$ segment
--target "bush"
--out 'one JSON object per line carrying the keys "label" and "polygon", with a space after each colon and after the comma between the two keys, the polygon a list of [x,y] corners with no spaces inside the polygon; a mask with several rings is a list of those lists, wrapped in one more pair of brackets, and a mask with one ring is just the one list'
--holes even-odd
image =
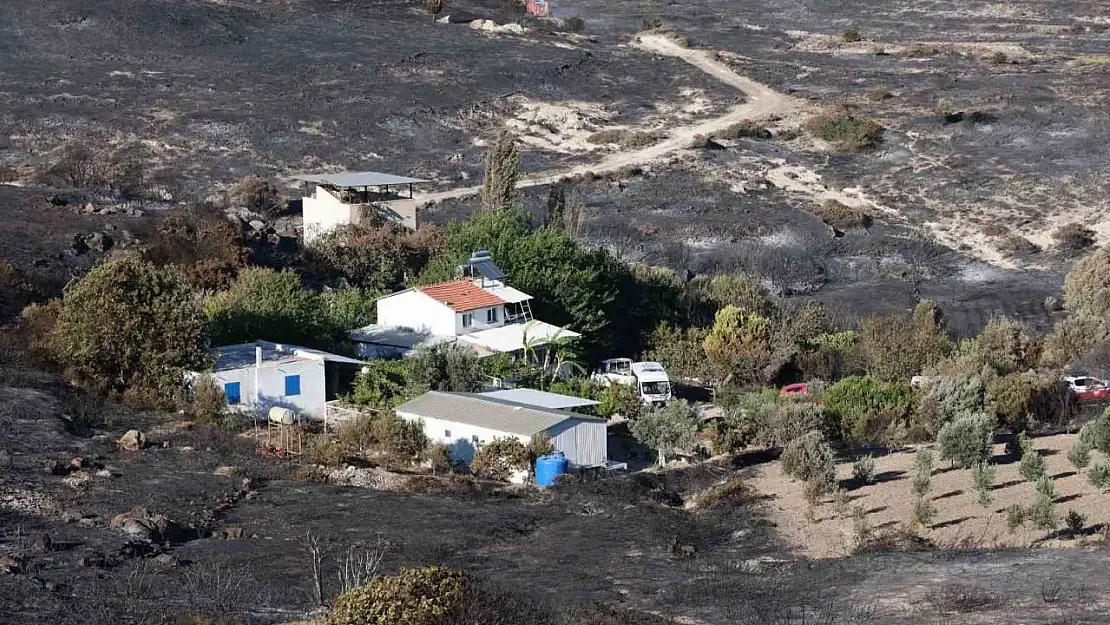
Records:
{"label": "bush", "polygon": [[1020,504],[1013,504],[1006,508],[1006,517],[1007,527],[1011,532],[1023,526],[1029,517],[1029,511]]}
{"label": "bush", "polygon": [[361,452],[388,456],[392,460],[407,465],[419,460],[428,446],[428,441],[421,423],[402,419],[391,412],[383,412],[361,417],[355,421],[343,425],[338,431],[336,439],[348,452],[355,450]]}
{"label": "bush", "polygon": [[727,128],[718,135],[721,139],[732,140],[746,138],[765,140],[771,139],[773,136],[770,130],[749,119],[746,119],[738,123],[732,125]]}
{"label": "bush", "polygon": [[951,352],[952,346],[948,338],[941,311],[930,300],[924,300],[917,305],[912,313],[903,313],[867,318],[861,322],[860,345],[870,375],[882,380],[908,380]]}
{"label": "bush", "polygon": [[401,568],[395,576],[378,576],[367,585],[343,592],[336,600],[327,620],[328,625],[446,625],[452,622],[463,603],[468,580],[465,574],[438,565],[420,568]]}
{"label": "bush", "polygon": [[867,213],[857,208],[852,207],[830,198],[812,212],[828,225],[838,229],[869,228],[872,223],[872,217]]}
{"label": "bush", "polygon": [[859,152],[877,145],[881,139],[884,129],[879,123],[869,119],[860,119],[847,112],[834,115],[821,115],[810,119],[806,125],[807,130],[812,136],[833,143],[839,150],[850,152]]}
{"label": "bush", "polygon": [[1040,476],[1037,480],[1035,486],[1035,490],[1038,495],[1051,501],[1055,501],[1059,495],[1057,487],[1051,477],[1046,474]]}
{"label": "bush", "polygon": [[1080,310],[1057,322],[1053,330],[1044,340],[1044,347],[1041,361],[1042,367],[1063,368],[1076,362],[1086,353],[1110,337],[1110,329],[1103,314],[1093,314]]}
{"label": "bush", "polygon": [[823,436],[818,432],[810,432],[789,442],[783,452],[781,460],[784,473],[806,483],[807,487],[819,493],[830,492],[835,482],[835,467],[833,451]]}
{"label": "bush", "polygon": [[1015,320],[1006,318],[992,318],[983,329],[972,345],[978,361],[989,367],[997,374],[1003,375],[1035,368],[1040,358],[1042,346],[1035,333],[1027,325]]}
{"label": "bush", "polygon": [[977,494],[977,502],[986,509],[993,501],[993,488],[996,478],[996,468],[986,462],[982,462],[972,467],[973,486]]}
{"label": "bush", "polygon": [[1076,263],[1066,276],[1064,284],[1064,299],[1066,307],[1075,312],[1084,312],[1097,316],[1103,316],[1110,311],[1110,248],[1104,247],[1089,254]]}
{"label": "bush", "polygon": [[1069,509],[1064,518],[1064,523],[1070,536],[1076,536],[1082,533],[1086,526],[1086,519],[1084,516],[1073,509]]}
{"label": "bush", "polygon": [[1087,474],[1089,482],[1095,487],[1104,492],[1110,491],[1110,463],[1102,462],[1097,462],[1090,466]]}
{"label": "bush", "polygon": [[612,384],[604,388],[598,398],[599,404],[595,409],[598,415],[607,418],[618,414],[631,422],[636,422],[644,410],[643,400],[634,386],[618,384]]}
{"label": "bush", "polygon": [[529,457],[529,466],[533,465],[536,459],[540,457],[552,454],[556,451],[555,446],[546,432],[541,432],[530,437],[530,440],[527,449]]}
{"label": "bush", "polygon": [[[1038,489],[1038,494],[1033,503],[1028,507],[1027,512],[1030,521],[1035,528],[1043,530],[1050,530],[1055,528],[1060,523],[1056,513],[1054,501],[1055,497]],[[1048,480],[1046,475],[1041,481]],[[1053,492],[1056,487],[1052,487]]]}
{"label": "bush", "polygon": [[214,294],[207,298],[204,306],[209,322],[209,333],[213,345],[227,345],[262,340],[324,348],[331,347],[333,336],[327,311],[319,297],[304,287],[298,275],[291,271],[275,271],[271,269],[254,267],[242,271],[229,289]]}
{"label": "bush", "polygon": [[665,465],[666,455],[687,451],[693,446],[698,426],[698,418],[693,409],[683,400],[671,400],[661,407],[651,408],[631,424],[631,433],[638,440],[658,452],[659,465]]}
{"label": "bush", "polygon": [[390,292],[403,287],[406,277],[419,274],[432,258],[444,251],[446,243],[442,230],[433,224],[423,224],[415,232],[389,220],[377,219],[357,225],[343,225],[318,237],[305,252],[305,262],[320,278],[333,285],[358,287],[373,292]]}
{"label": "bush", "polygon": [[857,28],[853,26],[846,29],[842,34],[842,39],[846,42],[852,43],[857,42],[861,40],[861,36]]}
{"label": "bush", "polygon": [[912,390],[908,385],[892,382],[881,382],[869,377],[851,376],[840,381],[826,389],[823,406],[825,411],[839,423],[843,437],[851,442],[866,443],[889,441],[896,437],[900,428],[904,428],[915,399]]}
{"label": "bush", "polygon": [[875,476],[875,463],[874,458],[870,455],[866,455],[856,460],[853,464],[853,479],[860,484],[873,484]]}
{"label": "bush", "polygon": [[409,369],[412,383],[416,388],[450,392],[477,392],[483,390],[485,383],[485,374],[475,350],[452,343],[442,343],[429,347],[421,347],[408,360],[407,365]]}
{"label": "bush", "polygon": [[892,98],[890,91],[884,88],[876,88],[867,92],[866,96],[868,100],[876,102]]}
{"label": "bush", "polygon": [[[342,442],[327,436],[320,435],[309,438],[305,445],[302,458],[313,465],[322,465],[328,467],[335,467],[343,465],[348,455],[349,447]],[[306,472],[305,477],[313,478],[308,481],[318,481],[318,476],[313,472]],[[326,475],[322,481],[326,481]]]}
{"label": "bush", "polygon": [[608,129],[591,134],[586,140],[590,143],[597,144],[618,144],[623,150],[634,150],[650,146],[667,137],[666,133],[661,131],[653,131],[649,132],[625,129]]}
{"label": "bush", "polygon": [[968,378],[944,376],[937,376],[928,380],[923,387],[917,406],[911,436],[916,440],[933,440],[943,427],[956,415],[981,412],[984,408],[984,385],[978,376]]}
{"label": "bush", "polygon": [[993,428],[989,419],[981,413],[963,415],[945,424],[938,433],[937,444],[941,459],[948,460],[954,465],[966,469],[984,463],[990,458]]}
{"label": "bush", "polygon": [[913,514],[913,523],[920,527],[927,527],[931,525],[936,515],[936,508],[930,501],[923,497],[919,497],[915,503]]}
{"label": "bush", "polygon": [[205,321],[191,288],[179,271],[171,267],[158,267],[134,257],[107,261],[93,270],[65,292],[57,319],[49,338],[49,352],[76,383],[96,392],[123,395],[140,403],[168,407],[176,403],[182,389],[185,371],[205,369],[208,361],[204,340]]}
{"label": "bush", "polygon": [[1089,228],[1079,223],[1072,222],[1061,226],[1053,233],[1053,237],[1056,241],[1059,248],[1069,253],[1079,252],[1087,249],[1095,244],[1096,233]]}
{"label": "bush", "polygon": [[926,448],[920,448],[915,456],[915,475],[911,484],[911,488],[914,494],[922,498],[928,493],[931,487],[931,479],[934,466],[934,459],[933,452]]}
{"label": "bush", "polygon": [[496,438],[482,446],[475,455],[471,464],[471,470],[481,478],[502,481],[508,481],[512,473],[516,471],[528,471],[531,465],[531,457],[527,448],[518,440],[514,438]]}
{"label": "bush", "polygon": [[1095,419],[1084,425],[1080,430],[1078,436],[1078,441],[1080,441],[1092,449],[1096,449],[1106,455],[1110,455],[1110,408],[1107,408]]}
{"label": "bush", "polygon": [[1040,424],[1062,424],[1069,421],[1075,409],[1075,400],[1066,383],[1054,376],[1028,371],[1003,376],[994,380],[988,385],[987,396],[997,416],[999,426],[1007,427],[1013,431],[1021,431]]}
{"label": "bush", "polygon": [[211,427],[220,427],[227,424],[225,418],[227,410],[227,404],[224,392],[211,376],[204,375],[194,381],[192,396],[186,407],[186,416],[193,420],[199,425]]}
{"label": "bush", "polygon": [[717,312],[712,329],[705,339],[704,344],[705,353],[715,366],[723,372],[731,372],[741,383],[761,381],[766,379],[772,355],[771,349],[772,327],[770,320],[763,316],[732,305],[728,305]]}
{"label": "bush", "polygon": [[234,205],[246,207],[250,211],[267,215],[277,214],[285,205],[284,199],[276,187],[260,177],[253,175],[242,178],[228,189],[228,197]]}
{"label": "bush", "polygon": [[1091,458],[1091,449],[1089,444],[1080,436],[1068,451],[1067,456],[1069,461],[1077,470],[1081,470],[1085,468],[1090,464]]}
{"label": "bush", "polygon": [[1022,435],[1022,456],[1019,465],[1019,473],[1023,479],[1033,482],[1046,475],[1046,467],[1044,459],[1033,446],[1032,441]]}

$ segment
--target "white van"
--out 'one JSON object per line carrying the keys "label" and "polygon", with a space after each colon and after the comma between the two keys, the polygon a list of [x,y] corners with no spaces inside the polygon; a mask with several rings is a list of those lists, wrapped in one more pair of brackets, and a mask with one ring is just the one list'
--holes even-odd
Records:
{"label": "white van", "polygon": [[614,383],[635,386],[645,404],[656,405],[664,403],[672,398],[669,376],[663,366],[657,362],[635,362],[627,358],[615,358],[602,361],[600,368],[592,375],[592,379],[596,382],[607,385]]}

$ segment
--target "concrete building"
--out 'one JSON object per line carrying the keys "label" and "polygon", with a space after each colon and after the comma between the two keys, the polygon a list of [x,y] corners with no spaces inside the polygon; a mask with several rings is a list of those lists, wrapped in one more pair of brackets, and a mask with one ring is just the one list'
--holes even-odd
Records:
{"label": "concrete building", "polygon": [[416,202],[413,197],[413,186],[426,180],[376,172],[345,172],[347,173],[300,176],[293,179],[305,184],[305,193],[302,199],[303,239],[305,245],[309,245],[320,236],[342,225],[356,225],[375,218],[392,220],[414,230],[419,226]]}
{"label": "concrete building", "polygon": [[351,332],[350,336],[360,356],[367,358],[407,356],[420,346],[451,342],[474,349],[481,356],[505,353],[519,355],[529,348],[542,358],[544,347],[556,339],[576,339],[580,334],[533,318],[530,304],[531,296],[505,284],[505,274],[493,263],[487,251],[477,251],[460,269],[461,277],[451,281],[404,290],[376,300],[377,323]]}
{"label": "concrete building", "polygon": [[450,393],[430,391],[403,404],[396,409],[396,414],[403,419],[422,422],[425,434],[431,442],[448,445],[453,460],[469,463],[481,446],[497,438],[513,438],[526,445],[538,434],[546,433],[557,451],[562,451],[572,466],[579,468],[607,466],[607,433],[605,419],[505,400],[482,394]]}
{"label": "concrete building", "polygon": [[261,418],[272,406],[288,408],[305,417],[322,420],[326,418],[328,402],[334,401],[349,388],[355,376],[366,363],[356,359],[304,347],[259,341],[216,348],[212,353],[215,360],[215,367],[211,375],[225,394],[229,407]]}

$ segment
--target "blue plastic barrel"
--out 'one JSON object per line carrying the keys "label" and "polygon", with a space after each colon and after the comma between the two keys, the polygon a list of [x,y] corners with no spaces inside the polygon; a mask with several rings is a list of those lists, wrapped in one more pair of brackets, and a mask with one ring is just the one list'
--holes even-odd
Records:
{"label": "blue plastic barrel", "polygon": [[557,452],[553,454],[536,458],[535,477],[536,485],[541,486],[554,486],[557,476],[567,473],[568,467],[568,462],[563,452]]}

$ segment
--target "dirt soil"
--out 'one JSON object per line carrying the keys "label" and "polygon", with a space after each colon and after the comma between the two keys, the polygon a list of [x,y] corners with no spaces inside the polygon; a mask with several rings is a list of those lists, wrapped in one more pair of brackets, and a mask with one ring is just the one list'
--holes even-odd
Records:
{"label": "dirt soil", "polygon": [[[942,467],[935,472],[929,497],[936,510],[936,520],[921,534],[938,544],[978,548],[1021,547],[1070,547],[1102,542],[1106,536],[1099,529],[1110,525],[1110,495],[1097,489],[1068,462],[1066,455],[1076,438],[1072,433],[1035,438],[1034,446],[1045,459],[1048,474],[1053,478],[1058,490],[1057,513],[1061,518],[1072,509],[1086,518],[1085,532],[1071,537],[1065,532],[1040,531],[1030,527],[1010,531],[1007,527],[1005,509],[1014,504],[1030,504],[1035,497],[1034,485],[1020,478],[1017,459],[1005,455],[1005,445],[995,445],[993,462],[997,472],[992,503],[985,508],[978,503],[969,470]],[[798,553],[817,558],[840,557],[852,552],[858,540],[852,515],[841,519],[833,501],[828,501],[819,507],[814,524],[806,520],[806,504],[801,484],[784,475],[778,462],[759,466],[754,472],[750,484],[767,496],[766,509],[778,528]],[[867,526],[873,532],[907,529],[911,523],[916,496],[910,491],[914,470],[914,450],[908,450],[877,457],[875,461],[876,484],[858,486],[852,478],[852,462],[843,463],[837,466],[837,478],[848,490],[849,508],[860,507],[866,512]]]}

